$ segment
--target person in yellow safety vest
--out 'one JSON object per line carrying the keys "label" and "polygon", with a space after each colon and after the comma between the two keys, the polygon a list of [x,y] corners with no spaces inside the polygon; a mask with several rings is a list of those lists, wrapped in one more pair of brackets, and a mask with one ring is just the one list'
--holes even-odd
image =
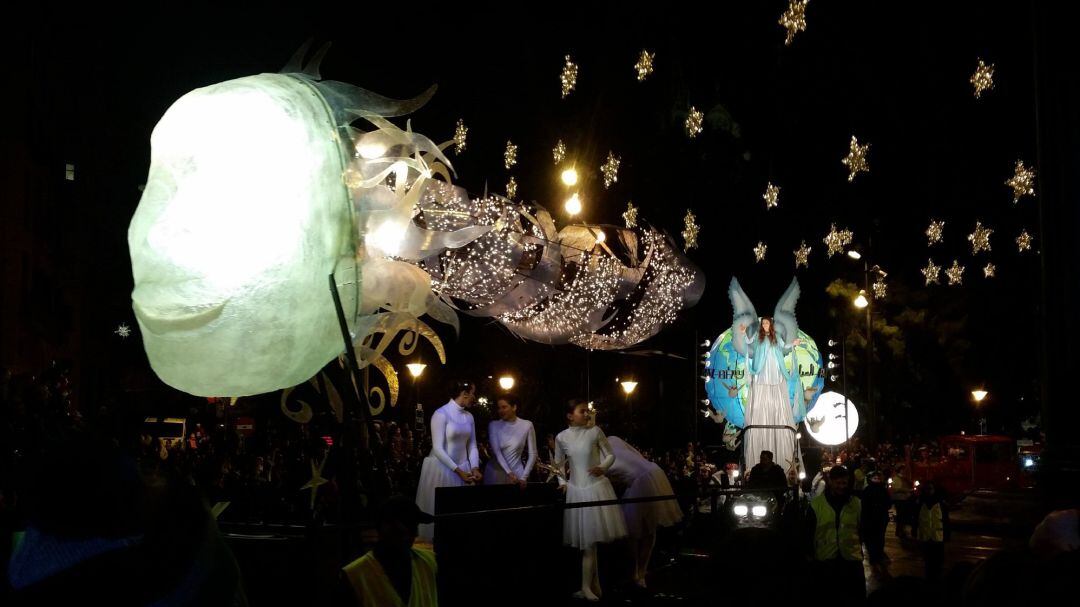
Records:
{"label": "person in yellow safety vest", "polygon": [[861,604],[865,599],[865,579],[863,565],[862,542],[859,534],[862,507],[859,498],[851,495],[851,475],[845,466],[837,465],[830,470],[826,490],[811,500],[807,523],[807,530],[811,539],[808,543],[817,572],[816,579],[836,580],[837,604]]}
{"label": "person in yellow safety vest", "polygon": [[947,509],[942,496],[932,481],[927,481],[920,489],[919,501],[920,507],[918,517],[917,538],[922,548],[924,560],[926,579],[931,582],[936,582],[941,579],[944,562],[944,545],[947,539],[947,531],[948,516]]}
{"label": "person in yellow safety vest", "polygon": [[347,594],[351,594],[349,603],[366,607],[436,607],[438,603],[436,581],[436,562],[434,553],[428,550],[413,547],[420,523],[433,523],[433,517],[421,511],[414,501],[400,495],[389,497],[379,508],[377,514],[378,540],[374,548],[363,556],[345,566],[342,571]]}
{"label": "person in yellow safety vest", "polygon": [[912,487],[907,475],[905,465],[898,465],[893,476],[890,489],[895,513],[895,536],[902,539],[907,537],[906,525],[911,524],[911,503]]}

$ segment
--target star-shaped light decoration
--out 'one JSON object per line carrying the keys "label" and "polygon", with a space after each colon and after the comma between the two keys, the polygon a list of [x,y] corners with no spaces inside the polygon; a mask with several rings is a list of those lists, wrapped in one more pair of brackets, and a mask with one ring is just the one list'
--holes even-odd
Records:
{"label": "star-shaped light decoration", "polygon": [[633,228],[637,227],[638,209],[633,205],[632,202],[628,202],[627,209],[622,215],[627,228]]}
{"label": "star-shaped light decoration", "polygon": [[801,266],[808,268],[808,259],[811,249],[807,245],[804,239],[799,248],[793,252],[795,257],[795,267],[797,268]]}
{"label": "star-shaped light decoration", "polygon": [[958,260],[955,259],[951,267],[945,271],[948,281],[948,285],[953,286],[962,284],[963,273],[966,267],[958,265]]}
{"label": "star-shaped light decoration", "polygon": [[755,257],[757,264],[764,260],[767,252],[767,244],[760,240],[753,249]]}
{"label": "star-shaped light decoration", "polygon": [[768,181],[765,193],[763,194],[763,198],[765,201],[767,210],[778,206],[780,188]]}
{"label": "star-shaped light decoration", "polygon": [[617,182],[619,167],[621,163],[621,159],[615,156],[610,150],[606,160],[600,167],[603,178],[605,189],[609,188],[612,184]]}
{"label": "star-shaped light decoration", "polygon": [[578,66],[572,60],[571,55],[566,55],[564,66],[560,75],[561,89],[561,95],[564,99],[576,88],[576,84],[578,73]]}
{"label": "star-shaped light decoration", "polygon": [[928,239],[928,246],[931,246],[937,243],[941,243],[943,240],[943,229],[945,221],[931,220],[930,224],[925,233]]}
{"label": "star-shaped light decoration", "polygon": [[554,164],[558,165],[563,161],[566,155],[566,147],[560,138],[556,144],[552,151],[553,155]]}
{"label": "star-shaped light decoration", "polygon": [[1026,168],[1021,160],[1016,160],[1014,175],[1004,183],[1013,189],[1013,200],[1014,204],[1018,203],[1021,197],[1026,196],[1035,196],[1034,186],[1035,170]]}
{"label": "star-shaped light decoration", "polygon": [[517,164],[517,156],[518,146],[508,139],[504,153],[504,162],[505,168],[509,170],[512,167]]}
{"label": "star-shaped light decoration", "polygon": [[880,300],[886,299],[887,291],[887,284],[883,278],[879,278],[872,284],[872,288],[874,295],[875,299]]}
{"label": "star-shaped light decoration", "polygon": [[1032,249],[1032,236],[1024,228],[1020,235],[1016,239],[1016,243],[1018,247],[1019,252]]}
{"label": "star-shaped light decoration", "polygon": [[996,268],[994,264],[988,262],[986,266],[983,269],[985,279],[986,278],[993,278],[996,272]]}
{"label": "star-shaped light decoration", "polygon": [[300,488],[301,491],[307,489],[311,490],[310,501],[310,508],[314,510],[318,487],[329,482],[329,480],[322,477],[322,472],[327,458],[324,457],[322,461],[316,466],[314,459],[309,461],[312,474],[311,479]]}
{"label": "star-shaped light decoration", "polygon": [[685,243],[684,250],[686,251],[698,247],[697,239],[700,231],[700,227],[696,222],[696,218],[692,211],[688,209],[684,219],[684,229],[681,233]]}
{"label": "star-shaped light decoration", "polygon": [[512,200],[516,198],[517,188],[518,185],[515,178],[511,176],[506,186],[506,192],[507,198]]}
{"label": "star-shaped light decoration", "polygon": [[464,123],[463,119],[458,119],[456,125],[453,139],[455,147],[455,154],[461,154],[466,149],[468,128]]}
{"label": "star-shaped light decoration", "polygon": [[791,45],[794,37],[797,32],[806,30],[805,10],[809,0],[789,0],[789,5],[787,9],[781,16],[779,22],[786,30],[785,45]]}
{"label": "star-shaped light decoration", "polygon": [[652,74],[654,70],[653,65],[653,61],[655,57],[655,53],[650,53],[645,49],[643,49],[634,67],[637,73],[637,81],[644,81],[648,76]]}
{"label": "star-shaped light decoration", "polygon": [[694,138],[702,132],[703,132],[703,122],[704,114],[691,105],[685,123],[687,133],[690,138]]}
{"label": "star-shaped light decoration", "polygon": [[849,170],[848,182],[853,182],[856,175],[860,172],[868,172],[869,168],[866,156],[869,150],[870,144],[859,145],[857,137],[853,135],[850,142],[849,149],[849,154],[841,161]]}
{"label": "star-shaped light decoration", "polygon": [[983,91],[992,89],[994,84],[993,80],[994,64],[986,65],[983,60],[979,57],[977,69],[970,79],[971,84],[974,86],[974,95],[976,99],[980,98]]}
{"label": "star-shaped light decoration", "polygon": [[839,231],[836,228],[835,224],[831,224],[830,230],[824,239],[827,249],[827,257],[830,258],[834,255],[843,252],[845,246],[851,243],[853,239],[853,234],[850,230],[846,229]]}
{"label": "star-shaped light decoration", "polygon": [[125,323],[120,323],[113,333],[124,339],[128,338],[131,334],[131,330],[129,326]]}
{"label": "star-shaped light decoration", "polygon": [[931,259],[928,259],[928,263],[926,267],[921,270],[921,272],[925,278],[925,284],[928,286],[932,284],[939,284],[941,267],[936,265]]}
{"label": "star-shaped light decoration", "polygon": [[993,229],[984,226],[977,220],[974,232],[968,235],[967,239],[972,243],[972,255],[976,254],[981,251],[985,251],[989,252],[991,250],[990,239]]}

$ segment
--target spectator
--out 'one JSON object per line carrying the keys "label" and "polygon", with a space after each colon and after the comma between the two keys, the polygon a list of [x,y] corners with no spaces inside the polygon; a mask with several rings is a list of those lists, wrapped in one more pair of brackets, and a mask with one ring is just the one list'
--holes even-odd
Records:
{"label": "spectator", "polygon": [[782,489],[787,486],[786,476],[782,468],[773,462],[773,452],[764,449],[760,454],[759,463],[751,469],[747,483],[747,489],[777,488]]}
{"label": "spectator", "polygon": [[933,481],[929,481],[921,487],[919,499],[920,507],[918,517],[917,539],[920,543],[924,559],[926,578],[929,582],[936,582],[941,579],[944,563],[944,545],[948,538],[948,516],[946,506]]}
{"label": "spectator", "polygon": [[352,604],[367,607],[399,606],[422,607],[437,606],[436,563],[434,552],[413,547],[421,523],[433,523],[433,517],[421,511],[413,501],[401,495],[395,495],[385,500],[377,512],[378,540],[373,550],[342,568],[343,580],[354,598]]}
{"label": "spectator", "polygon": [[829,482],[825,492],[812,500],[808,516],[807,532],[810,534],[807,545],[816,567],[815,578],[834,580],[836,584],[835,600],[840,604],[859,604],[865,599],[865,580],[862,562],[863,558],[859,533],[861,525],[861,501],[850,494],[850,473],[842,466],[834,466],[829,474]]}

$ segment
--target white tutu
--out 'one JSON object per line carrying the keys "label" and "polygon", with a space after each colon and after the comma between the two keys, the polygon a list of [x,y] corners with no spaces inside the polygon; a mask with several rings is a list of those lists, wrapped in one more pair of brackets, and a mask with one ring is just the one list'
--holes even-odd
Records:
{"label": "white tutu", "polygon": [[[669,527],[682,520],[683,514],[676,499],[659,501],[621,504],[629,535],[639,538],[647,534],[654,533],[658,526]],[[626,489],[623,498],[635,498],[672,495],[674,493],[667,477],[659,467],[653,464],[649,472],[640,476]]]}
{"label": "white tutu", "polygon": [[[609,542],[627,536],[627,530],[622,511],[617,505],[610,505],[568,509],[564,510],[564,543],[583,550],[597,543]],[[566,491],[566,504],[617,499],[611,484],[606,477],[591,477],[587,480],[591,483],[582,487],[569,482]]]}
{"label": "white tutu", "polygon": [[[416,504],[423,512],[435,515],[435,490],[440,487],[462,486],[466,483],[455,473],[440,462],[436,457],[429,455],[423,461],[416,497]],[[434,538],[434,524],[419,524],[418,538],[430,541]]]}

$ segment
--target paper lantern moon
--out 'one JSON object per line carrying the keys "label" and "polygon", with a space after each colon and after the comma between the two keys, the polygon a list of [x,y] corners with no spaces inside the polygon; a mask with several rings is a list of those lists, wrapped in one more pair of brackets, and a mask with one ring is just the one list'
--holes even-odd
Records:
{"label": "paper lantern moon", "polygon": [[[724,416],[730,425],[741,428],[745,425],[745,409],[749,398],[746,365],[746,357],[737,352],[731,342],[731,330],[729,329],[719,335],[710,348],[706,362],[706,392],[712,408]],[[794,348],[794,355],[784,359],[789,371],[793,368],[793,364],[798,366],[801,387],[804,391],[808,410],[813,408],[824,386],[824,374],[822,370],[822,357],[813,339],[804,332],[799,331],[800,345]],[[796,416],[795,423],[804,421]],[[794,394],[789,394],[789,398],[794,398]]]}
{"label": "paper lantern moon", "polygon": [[[808,411],[804,424],[811,437],[824,445],[839,445],[845,441],[844,397],[837,392],[827,392],[822,394],[813,408]],[[846,403],[847,413],[847,438],[853,436],[859,424],[859,417],[857,409],[851,401],[847,399]]]}

